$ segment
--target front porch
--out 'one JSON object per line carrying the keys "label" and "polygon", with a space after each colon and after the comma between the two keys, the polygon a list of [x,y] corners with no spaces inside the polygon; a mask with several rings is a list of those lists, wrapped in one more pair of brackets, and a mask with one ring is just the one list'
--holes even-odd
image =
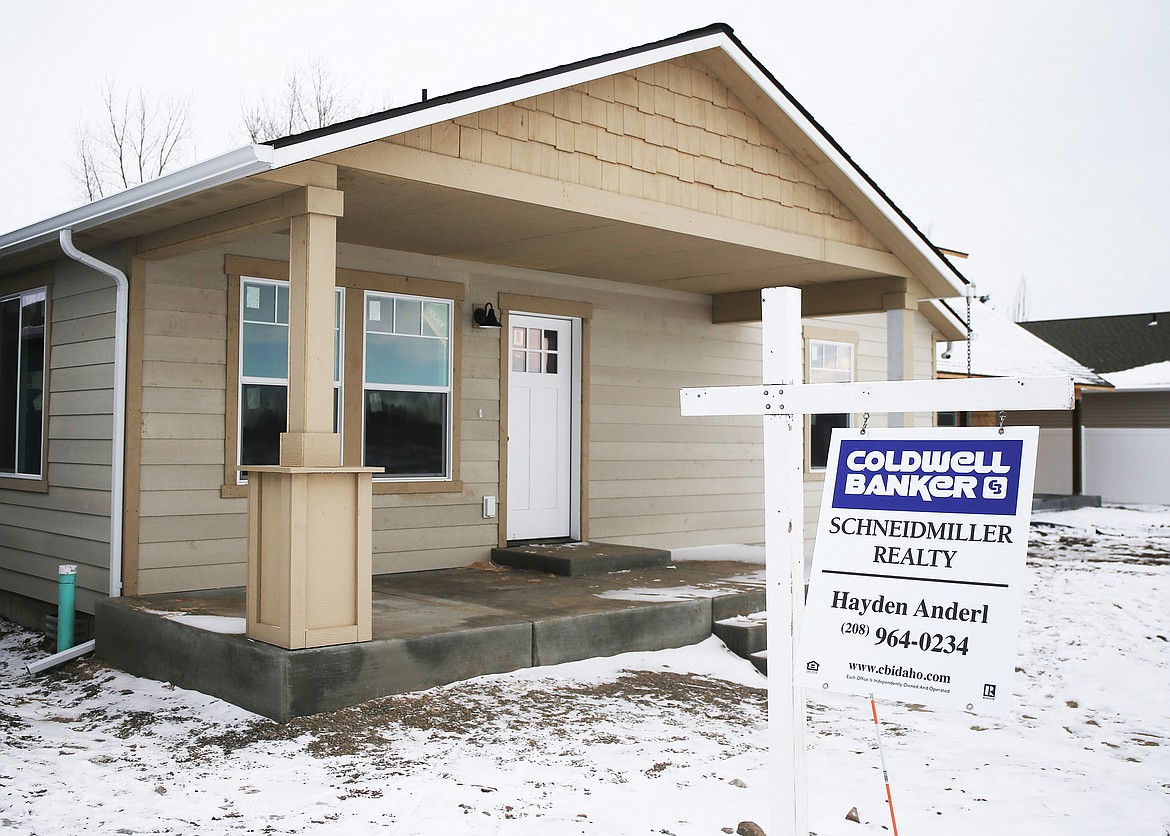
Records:
{"label": "front porch", "polygon": [[97,656],[122,670],[216,696],[278,721],[352,705],[377,697],[429,688],[481,675],[623,653],[685,646],[708,637],[717,621],[764,610],[764,566],[736,561],[684,561],[673,565],[572,577],[484,564],[464,568],[373,577],[372,641],[291,651],[244,637],[245,589],[237,588],[102,600],[96,612]]}

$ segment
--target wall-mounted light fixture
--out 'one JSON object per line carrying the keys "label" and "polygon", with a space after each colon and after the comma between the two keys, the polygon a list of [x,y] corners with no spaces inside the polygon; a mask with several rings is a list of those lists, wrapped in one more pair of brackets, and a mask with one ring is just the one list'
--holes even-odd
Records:
{"label": "wall-mounted light fixture", "polygon": [[498,319],[492,304],[488,302],[483,307],[475,308],[473,312],[473,322],[476,327],[498,329],[502,328],[502,324]]}

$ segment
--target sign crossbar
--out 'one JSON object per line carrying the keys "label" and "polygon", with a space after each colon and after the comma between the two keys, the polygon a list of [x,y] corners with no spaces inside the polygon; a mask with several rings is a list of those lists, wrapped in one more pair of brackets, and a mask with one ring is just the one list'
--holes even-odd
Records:
{"label": "sign crossbar", "polygon": [[1059,377],[916,380],[829,384],[781,384],[682,389],[680,399],[683,416],[736,416],[782,414],[821,414],[875,412],[1009,411],[1044,409],[1064,410],[1073,409],[1074,395],[1071,377]]}

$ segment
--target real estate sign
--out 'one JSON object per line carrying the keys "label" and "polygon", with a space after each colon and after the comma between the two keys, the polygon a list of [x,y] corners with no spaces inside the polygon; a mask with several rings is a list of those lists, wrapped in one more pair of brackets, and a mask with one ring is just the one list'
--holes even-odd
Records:
{"label": "real estate sign", "polygon": [[797,665],[803,686],[965,710],[1001,712],[1008,708],[1019,624],[1038,432],[1037,428],[868,429],[833,432]]}

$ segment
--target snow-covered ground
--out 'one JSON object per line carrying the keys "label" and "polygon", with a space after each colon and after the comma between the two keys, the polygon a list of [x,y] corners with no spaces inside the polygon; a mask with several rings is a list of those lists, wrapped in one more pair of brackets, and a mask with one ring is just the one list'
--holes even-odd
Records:
{"label": "snow-covered ground", "polygon": [[[451,833],[456,834],[714,834],[733,831],[743,819],[765,823],[768,804],[764,680],[714,639],[690,648],[534,669],[372,702],[279,726],[209,697],[126,675],[85,660],[33,678],[23,665],[42,655],[36,638],[0,621],[0,829],[17,834]],[[1092,509],[1036,515],[1030,552],[1028,594],[1015,689],[1019,707],[1005,720],[891,703],[878,706],[899,828],[902,834],[1114,834],[1164,836],[1170,832],[1170,508]],[[820,836],[887,833],[889,821],[867,700],[817,694],[808,725],[811,827]],[[857,806],[860,823],[844,819]]]}

